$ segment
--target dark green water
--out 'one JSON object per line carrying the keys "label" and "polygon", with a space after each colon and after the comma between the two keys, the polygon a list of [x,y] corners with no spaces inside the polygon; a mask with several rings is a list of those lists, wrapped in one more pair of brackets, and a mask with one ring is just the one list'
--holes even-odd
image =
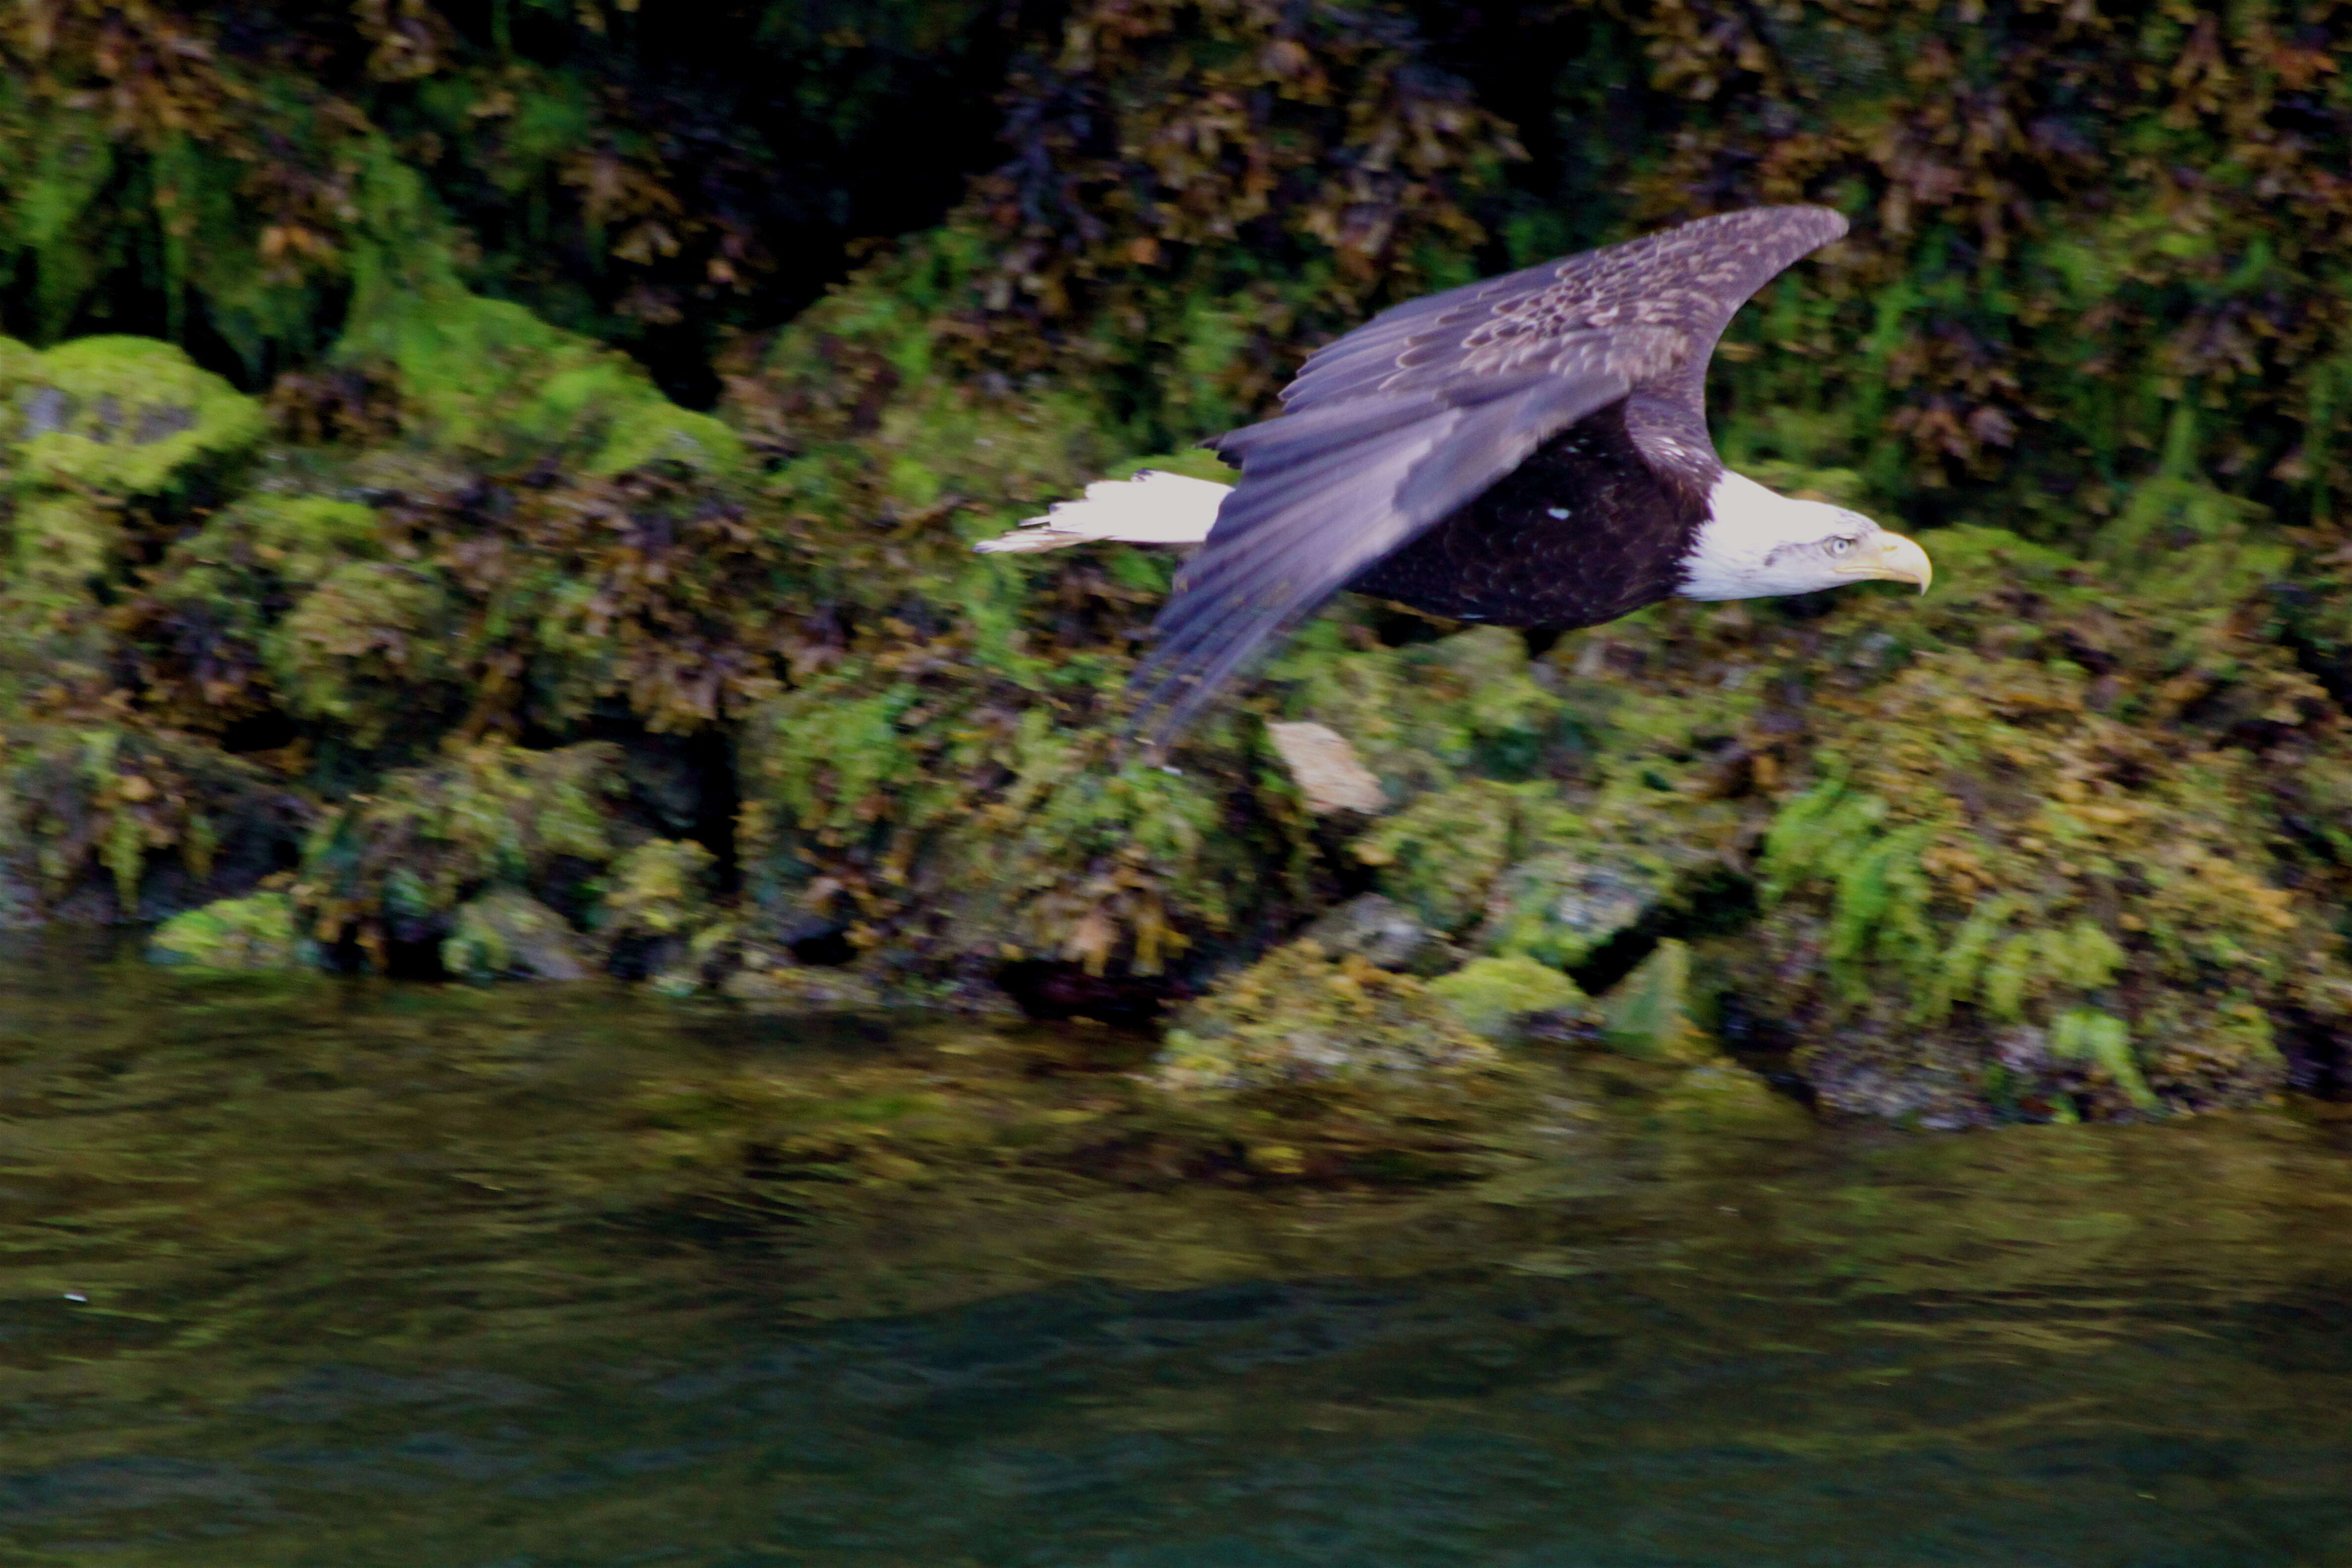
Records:
{"label": "dark green water", "polygon": [[2352,1563],[2352,1144],[2342,1122],[2283,1114],[2139,1128],[2053,1128],[1956,1136],[1650,1129],[1620,1114],[1567,1129],[1556,1165],[1421,1196],[1130,1190],[1018,1170],[883,1184],[843,1172],[820,1198],[777,1197],[726,1121],[649,1111],[707,1086],[889,1081],[948,1083],[940,1065],[994,1048],[972,1032],[745,1018],[592,989],[541,991],[203,982],[46,947],[0,963],[0,1563],[312,1568],[811,1564],[1649,1568],[1948,1564],[2084,1568],[2342,1568]]}

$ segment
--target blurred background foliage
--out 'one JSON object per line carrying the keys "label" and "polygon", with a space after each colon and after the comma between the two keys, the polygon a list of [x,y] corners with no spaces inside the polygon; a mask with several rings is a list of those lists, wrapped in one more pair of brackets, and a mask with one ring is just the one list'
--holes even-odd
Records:
{"label": "blurred background foliage", "polygon": [[1758,201],[1826,200],[1856,220],[1856,236],[1742,334],[1758,354],[1726,378],[1761,454],[1859,458],[1880,488],[1937,490],[2000,470],[2037,510],[2076,516],[2162,454],[2173,412],[2193,413],[2193,456],[2294,521],[2326,513],[2347,461],[2326,437],[2347,398],[2343,6],[2316,0],[2233,5],[1581,3],[1472,7],[1242,3],[988,5],[935,0],[728,5],[687,16],[619,4],[128,5],[42,1],[7,18],[1,242],[9,328],[37,344],[101,330],[163,337],[251,392],[371,338],[370,257],[386,246],[557,327],[629,350],[686,406],[716,401],[737,333],[771,331],[892,240],[943,225],[954,282],[929,323],[959,361],[1009,373],[1100,371],[1162,447],[1257,413],[1301,350],[1389,300],[1708,210]]}
{"label": "blurred background foliage", "polygon": [[[1923,527],[1969,522],[2020,537],[1966,555],[1990,573],[2030,557],[2066,593],[1964,598],[1972,614],[1825,683],[1891,681],[1877,722],[1935,724],[1933,680],[1903,662],[1931,643],[1998,665],[2027,710],[2064,713],[2083,752],[1961,748],[1938,766],[2093,775],[2196,811],[2168,757],[2118,764],[2099,724],[2167,728],[2288,783],[2207,837],[2291,866],[2190,924],[2231,932],[2229,994],[2298,1024],[2331,1015],[2332,956],[2289,973],[2248,952],[2333,923],[2337,705],[2352,679],[2343,512],[2352,465],[2352,89],[2340,68],[2352,4],[2254,0],[2223,8],[2097,0],[1570,0],[1480,6],[1291,0],[868,0],[656,8],[619,0],[362,0],[347,7],[30,0],[0,18],[0,908],[13,919],[156,917],[212,897],[289,898],[332,962],[430,967],[465,907],[511,891],[544,901],[598,957],[688,987],[864,959],[898,984],[955,988],[1036,964],[1076,986],[1244,955],[1384,874],[1456,941],[1571,964],[1594,946],[1530,913],[1604,859],[1624,887],[1691,888],[1717,868],[1835,926],[1850,867],[1923,853],[1935,834],[2032,834],[1952,811],[1867,816],[1886,787],[1843,763],[1860,720],[1809,708],[1781,652],[1897,630],[1867,606],[1801,637],[1814,606],[1657,620],[1628,639],[1577,638],[1542,658],[1353,605],[1325,622],[1169,775],[1118,763],[1103,723],[1166,578],[1164,563],[1108,553],[981,560],[965,546],[1084,482],[1265,414],[1302,353],[1395,300],[1676,220],[1757,202],[1826,202],[1854,227],[1736,321],[1714,374],[1719,444],[1735,465]],[[2199,984],[2200,961],[2126,925],[2095,871],[2037,860],[1985,942],[2097,923],[2108,942],[2015,955],[2016,989],[1937,1005],[2105,1042],[2084,1010],[2149,1011],[2116,986]],[[1777,1006],[1852,1013],[1876,964],[1916,989],[1921,952],[1969,919],[1974,872],[1931,858],[1900,942],[1784,953]],[[1308,815],[1255,722],[1276,710],[1344,717],[1404,812],[1362,842]],[[614,939],[618,857],[645,843],[698,845],[703,909]],[[1499,847],[1475,891],[1432,858],[1469,820]],[[1775,697],[1734,696],[1722,664],[1782,669]],[[2115,593],[2163,605],[2178,634],[2116,621]],[[1530,802],[1541,780],[1572,783],[1580,828]],[[569,839],[524,819],[558,796],[584,826]],[[1666,820],[1648,781],[1691,777]],[[1784,807],[1843,843],[1775,829]]]}

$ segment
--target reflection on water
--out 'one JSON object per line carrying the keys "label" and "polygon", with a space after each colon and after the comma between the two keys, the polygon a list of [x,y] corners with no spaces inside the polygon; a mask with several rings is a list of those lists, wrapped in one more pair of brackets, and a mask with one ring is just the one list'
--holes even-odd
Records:
{"label": "reflection on water", "polygon": [[[0,1562],[236,1567],[554,1568],[558,1565],[1494,1565],[1611,1568],[1943,1564],[2245,1568],[2352,1566],[2352,1157],[2339,1124],[2273,1115],[2143,1128],[2036,1128],[1969,1136],[1715,1131],[1598,1120],[1488,1182],[1421,1194],[1267,1193],[1091,1182],[998,1156],[961,1173],[887,1150],[789,1184],[763,1179],[738,1127],[749,1090],[878,1126],[926,1094],[950,1110],[1000,1042],[972,1030],[754,1020],[618,994],[195,980],[45,948],[0,964]],[[1075,1073],[1008,1087],[1040,1121],[1084,1118],[1095,1089]]]}

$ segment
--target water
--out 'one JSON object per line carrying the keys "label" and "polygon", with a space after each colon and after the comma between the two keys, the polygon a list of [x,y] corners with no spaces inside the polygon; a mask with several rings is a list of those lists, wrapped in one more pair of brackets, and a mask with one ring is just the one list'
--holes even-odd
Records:
{"label": "water", "polygon": [[[1103,1114],[1119,1041],[748,1017],[587,987],[534,991],[195,980],[46,946],[0,964],[0,1562],[201,1568],[564,1568],[625,1564],[1189,1568],[1739,1568],[1979,1563],[2005,1568],[2346,1568],[2352,1552],[2352,1126],[2313,1110],[2140,1128],[2042,1128],[1957,1136],[1675,1125],[1631,1109],[1566,1116],[1549,1153],[1439,1191],[1319,1193],[1096,1177],[1024,1152]],[[1080,1064],[1045,1074],[1021,1065],[1058,1049]]]}

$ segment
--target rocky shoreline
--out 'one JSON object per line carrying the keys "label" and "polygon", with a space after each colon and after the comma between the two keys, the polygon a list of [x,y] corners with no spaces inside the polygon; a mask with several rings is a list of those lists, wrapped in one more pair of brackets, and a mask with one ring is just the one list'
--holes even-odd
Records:
{"label": "rocky shoreline", "polygon": [[[774,1010],[942,1007],[1164,1031],[1154,1079],[1171,1093],[1399,1128],[1549,1055],[1759,1073],[1822,1112],[1935,1126],[2165,1116],[2351,1088],[2352,749],[2343,289],[2352,109],[2297,34],[2264,19],[2000,13],[1948,48],[1937,15],[1794,10],[1719,26],[1680,4],[1515,19],[1221,4],[1193,9],[1077,5],[1045,17],[902,6],[822,37],[772,17],[722,58],[647,20],[319,14],[254,34],[200,9],[142,12],[135,49],[100,7],[0,43],[38,90],[0,109],[26,156],[0,233],[15,249],[0,373],[0,923],[152,925],[155,957],[199,967],[549,982],[599,975]],[[1148,465],[1216,472],[1187,442],[1260,415],[1304,352],[1401,298],[1709,209],[1797,198],[1837,205],[1854,233],[1738,319],[1716,374],[1718,442],[1735,468],[1916,531],[1937,559],[1937,591],[1656,610],[1559,639],[1437,623],[1368,601],[1337,605],[1162,769],[1119,752],[1118,697],[1170,570],[1142,551],[982,557],[969,548],[1091,479]],[[884,222],[874,172],[912,93],[1002,118],[1011,158]],[[688,135],[681,102],[738,103],[775,78],[803,92]],[[843,199],[821,224],[777,194],[833,181]]]}
{"label": "rocky shoreline", "polygon": [[[1310,631],[1245,701],[1160,769],[1118,754],[1110,731],[1122,659],[988,631],[987,607],[1059,592],[1131,635],[1150,610],[1158,563],[1110,552],[1060,572],[966,558],[952,513],[885,527],[908,576],[954,570],[972,618],[876,657],[805,658],[801,675],[743,689],[696,735],[608,720],[619,636],[580,641],[603,615],[568,573],[549,578],[506,680],[519,708],[578,684],[592,739],[538,744],[528,718],[404,735],[420,688],[491,679],[457,653],[512,600],[466,604],[463,562],[424,557],[416,512],[455,532],[514,501],[441,492],[415,447],[325,454],[271,445],[265,411],[158,342],[115,338],[7,354],[18,570],[9,578],[11,712],[0,860],[14,921],[156,920],[155,957],[192,964],[565,981],[604,972],[776,1009],[928,1005],[1165,1023],[1158,1081],[1187,1093],[1329,1101],[1457,1099],[1535,1039],[1690,1063],[1716,1059],[1717,1038],[1783,1069],[1822,1110],[1950,1127],[2002,1120],[2114,1119],[2234,1106],[2337,1084],[2352,991],[2337,926],[2352,841],[2352,744],[2323,650],[2333,599],[2307,590],[2322,572],[2240,504],[2191,480],[2150,480],[2078,557],[1984,527],[1940,530],[1936,595],[1865,591],[1786,605],[1669,605],[1551,644],[1345,605]],[[680,516],[607,500],[615,552],[595,594],[659,594],[714,563]],[[667,486],[705,521],[774,502],[658,458],[596,484]],[[1303,778],[1267,722],[1313,725],[1354,794]],[[667,557],[647,534],[667,514],[678,542]],[[209,701],[209,734],[171,721]]]}

